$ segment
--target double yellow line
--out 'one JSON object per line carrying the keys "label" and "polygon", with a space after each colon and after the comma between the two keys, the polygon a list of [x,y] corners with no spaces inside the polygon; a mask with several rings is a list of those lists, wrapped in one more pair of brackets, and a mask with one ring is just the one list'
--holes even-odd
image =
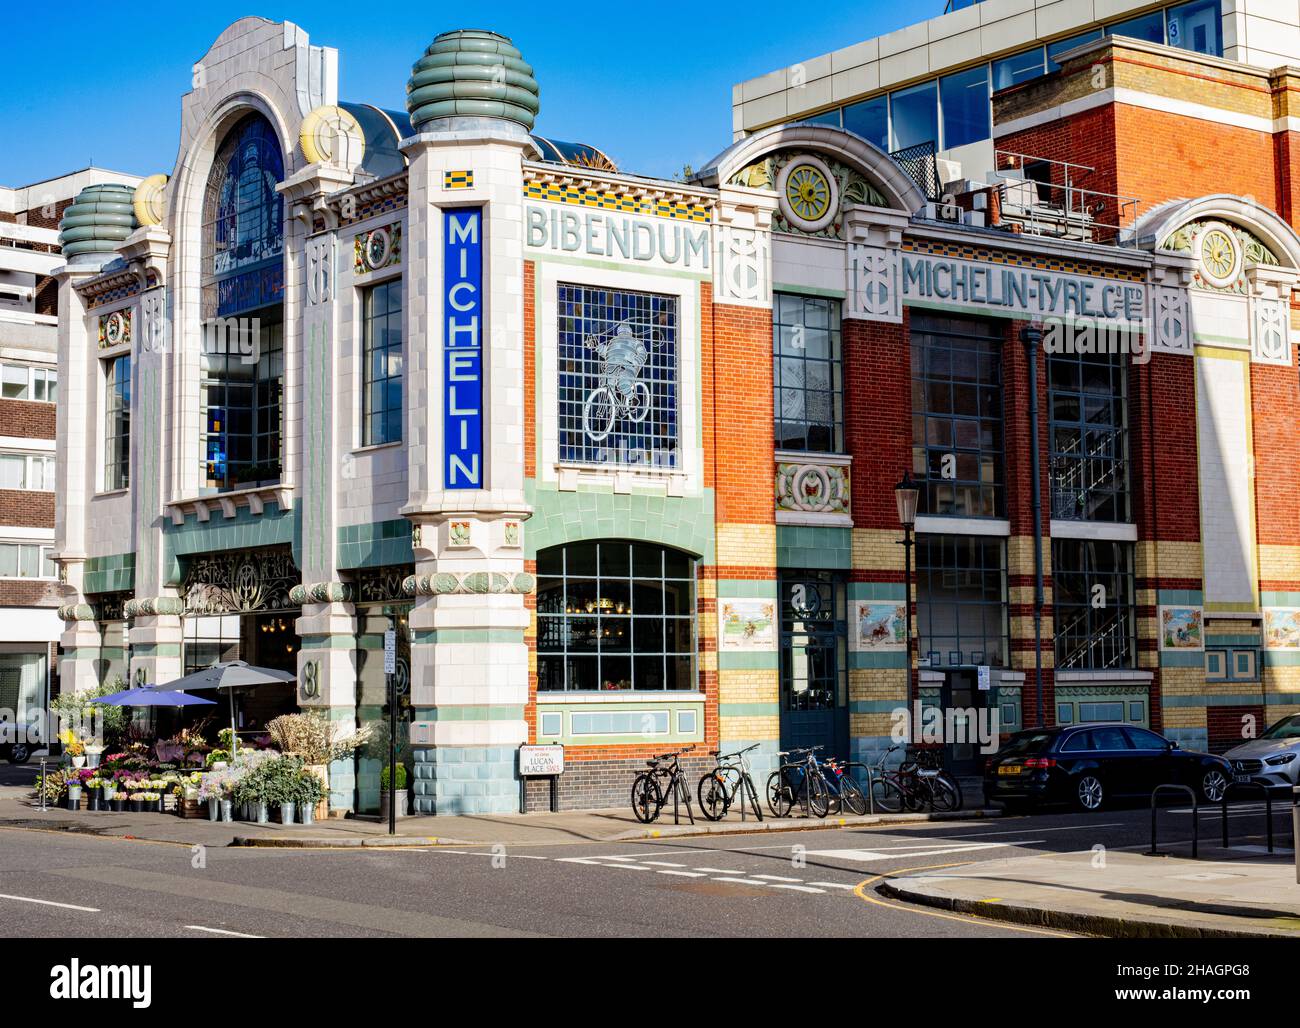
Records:
{"label": "double yellow line", "polygon": [[1008,922],[942,912],[915,905],[887,902],[869,894],[867,890],[880,881],[912,872],[968,866],[972,861],[902,868],[875,875],[859,883],[853,890],[855,895],[864,902],[889,909],[985,927],[996,926],[1024,933],[1062,938],[1075,937],[1066,933],[1045,929],[1023,926]]}

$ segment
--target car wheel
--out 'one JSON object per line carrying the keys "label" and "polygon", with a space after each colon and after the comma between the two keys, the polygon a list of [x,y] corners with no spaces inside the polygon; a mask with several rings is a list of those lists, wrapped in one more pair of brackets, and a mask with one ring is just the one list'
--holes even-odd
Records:
{"label": "car wheel", "polygon": [[31,755],[31,746],[25,743],[16,743],[10,750],[7,758],[9,763],[17,765],[25,764],[29,759]]}
{"label": "car wheel", "polygon": [[1076,800],[1079,807],[1084,810],[1095,811],[1101,808],[1104,798],[1104,791],[1101,781],[1094,775],[1088,774],[1079,778],[1076,787]]}
{"label": "car wheel", "polygon": [[1222,800],[1228,784],[1227,779],[1221,770],[1213,769],[1204,775],[1201,783],[1203,796],[1207,801],[1216,803]]}

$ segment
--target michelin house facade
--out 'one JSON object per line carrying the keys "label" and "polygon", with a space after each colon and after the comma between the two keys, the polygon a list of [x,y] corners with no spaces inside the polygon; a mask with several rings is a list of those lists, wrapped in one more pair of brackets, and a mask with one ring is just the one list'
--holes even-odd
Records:
{"label": "michelin house facade", "polygon": [[[1005,184],[970,180],[940,196],[933,153],[894,155],[839,126],[780,123],[739,137],[687,183],[622,173],[599,149],[538,135],[539,86],[531,68],[506,37],[469,29],[439,35],[414,65],[403,113],[339,100],[336,50],[312,44],[300,27],[246,17],[230,26],[196,64],[175,167],[130,189],[107,184],[85,191],[68,211],[60,285],[57,558],[64,585],[61,688],[83,688],[111,676],[158,683],[233,656],[297,673],[296,686],[255,690],[240,701],[242,731],[286,710],[315,706],[346,725],[385,720],[384,630],[398,629],[396,672],[419,813],[517,810],[519,745],[564,744],[563,807],[620,805],[646,756],[694,743],[696,765],[709,749],[761,743],[760,770],[782,745],[813,742],[868,760],[888,745],[893,712],[913,701],[996,710],[1004,731],[1060,713],[1067,681],[1077,704],[1122,702],[1127,719],[1162,728],[1155,600],[1190,608],[1201,543],[1178,537],[1156,580],[1147,559],[1166,529],[1133,468],[1151,454],[1147,402],[1244,418],[1242,378],[1285,366],[1294,390],[1289,303],[1300,245],[1281,217],[1234,200],[1138,208],[1144,222],[1106,228],[1071,214],[1059,232],[1005,203]],[[1020,328],[1053,317],[1085,320],[1149,342],[1149,362],[1028,359]],[[1242,340],[1193,397],[1188,311],[1210,302]],[[912,659],[906,655],[904,560],[893,486],[907,470],[920,482]],[[330,773],[336,811],[377,809],[380,760],[365,754]],[[1232,461],[1194,455],[1155,471],[1213,508],[1210,468],[1232,477]],[[1040,627],[1029,618],[1035,573],[1029,454],[1044,466]],[[1025,385],[1032,366],[1042,378],[1041,445],[1031,448]],[[1208,233],[1231,260],[1203,290],[1197,263]],[[1096,578],[1109,586],[1114,605],[1098,613],[1079,601]],[[1205,578],[1248,592],[1258,580],[1205,565]],[[1089,415],[1049,417],[1049,405],[1069,394]],[[1049,110],[1063,99],[1045,91],[1016,101]],[[1215,515],[1215,532],[1244,533],[1246,523]],[[969,746],[947,753],[959,770],[976,760]]]}

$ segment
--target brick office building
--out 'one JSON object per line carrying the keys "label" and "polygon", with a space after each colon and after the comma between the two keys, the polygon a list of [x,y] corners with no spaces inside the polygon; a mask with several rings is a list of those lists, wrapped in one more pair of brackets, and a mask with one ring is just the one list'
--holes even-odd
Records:
{"label": "brick office building", "polygon": [[[738,126],[738,139],[686,184],[620,172],[595,148],[530,135],[539,98],[532,72],[505,38],[470,31],[441,35],[414,67],[406,114],[338,101],[335,50],[312,46],[299,28],[244,18],[201,59],[202,86],[187,96],[176,169],[137,188],[131,235],[88,248],[60,272],[62,407],[58,557],[76,594],[64,609],[65,689],[91,682],[105,639],[126,638],[121,670],[157,682],[233,654],[297,671],[297,690],[245,710],[249,730],[274,709],[313,705],[350,724],[383,717],[382,631],[395,622],[419,811],[507,810],[519,802],[515,750],[524,741],[565,744],[564,806],[620,805],[643,758],[674,747],[760,744],[759,770],[785,745],[807,742],[873,760],[909,703],[997,711],[1002,732],[1043,719],[1126,719],[1201,745],[1226,712],[1292,710],[1285,672],[1295,530],[1277,514],[1290,488],[1296,379],[1289,310],[1300,250],[1276,188],[1254,198],[1203,155],[1174,195],[1129,154],[1150,149],[1152,129],[1130,138],[1131,107],[1148,113],[1181,148],[1203,125],[1239,124],[1271,137],[1274,177],[1289,156],[1288,74],[1168,45],[1206,22],[1160,11],[1159,44],[1100,34],[1060,49],[1037,33],[1038,74],[983,96],[988,137],[963,155],[931,138],[896,154],[836,122]],[[893,486],[909,470],[921,484],[913,585],[915,659],[907,674],[904,557]],[[334,807],[368,812],[377,802],[378,760],[366,754],[331,771]],[[1125,353],[1066,352],[1056,345],[1065,327],[1115,340]],[[253,347],[213,346],[212,324],[257,329]],[[1040,463],[1040,584],[1030,471],[1035,450]],[[483,85],[457,88],[443,69],[464,64]],[[969,745],[947,751],[958,771],[977,766]],[[1030,432],[1030,368],[1036,369],[1038,433]],[[1106,123],[1114,157],[1080,123]]]}
{"label": "brick office building", "polygon": [[56,613],[62,597],[53,560],[55,491],[55,406],[58,397],[57,352],[58,284],[51,275],[63,262],[58,242],[58,225],[69,202],[86,184],[116,180],[134,186],[138,179],[92,168],[20,188],[0,188],[0,710],[23,725],[36,720],[46,705],[57,674],[57,639],[63,627]]}

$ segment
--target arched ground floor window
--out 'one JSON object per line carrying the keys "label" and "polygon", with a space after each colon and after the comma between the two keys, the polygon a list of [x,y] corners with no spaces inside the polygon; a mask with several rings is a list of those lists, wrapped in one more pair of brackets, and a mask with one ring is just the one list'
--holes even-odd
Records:
{"label": "arched ground floor window", "polygon": [[652,544],[613,540],[567,544],[538,552],[537,651],[538,691],[696,690],[696,640],[695,561],[688,553]]}

